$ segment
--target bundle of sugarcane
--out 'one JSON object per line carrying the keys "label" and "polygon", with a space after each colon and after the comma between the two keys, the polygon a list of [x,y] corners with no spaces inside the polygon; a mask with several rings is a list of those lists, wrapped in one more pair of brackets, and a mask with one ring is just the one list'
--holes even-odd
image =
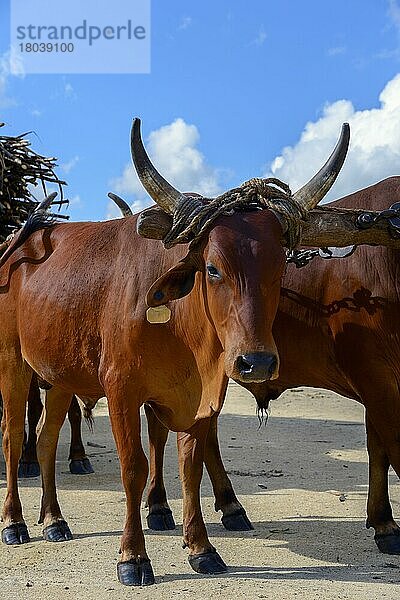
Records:
{"label": "bundle of sugarcane", "polygon": [[[63,186],[67,184],[58,178],[54,170],[56,166],[56,159],[42,156],[32,150],[30,142],[26,137],[29,133],[24,133],[16,137],[0,136],[0,242],[4,241],[15,229],[19,228],[33,210],[37,207],[38,203],[32,194],[32,187],[41,185],[44,195],[47,195],[46,183],[56,184],[60,192],[60,199],[56,202],[60,205],[66,203],[63,194]],[[4,126],[4,123],[0,123],[0,128]]]}

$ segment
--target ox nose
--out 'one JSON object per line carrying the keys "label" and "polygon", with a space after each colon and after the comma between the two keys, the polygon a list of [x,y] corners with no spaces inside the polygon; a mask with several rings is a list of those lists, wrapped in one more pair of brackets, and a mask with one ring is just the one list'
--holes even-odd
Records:
{"label": "ox nose", "polygon": [[236,368],[242,381],[259,382],[270,380],[276,370],[278,361],[276,355],[264,352],[255,352],[257,353],[252,353],[241,355],[236,359]]}

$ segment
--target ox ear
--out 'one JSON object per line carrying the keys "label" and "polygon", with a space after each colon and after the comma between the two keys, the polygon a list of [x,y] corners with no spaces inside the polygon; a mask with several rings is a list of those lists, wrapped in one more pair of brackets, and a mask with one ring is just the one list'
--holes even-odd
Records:
{"label": "ox ear", "polygon": [[170,269],[155,282],[148,291],[146,298],[146,302],[149,307],[155,307],[167,304],[168,302],[182,298],[190,293],[193,288],[195,280],[195,275],[201,268],[197,253],[190,251],[186,257],[175,266]]}

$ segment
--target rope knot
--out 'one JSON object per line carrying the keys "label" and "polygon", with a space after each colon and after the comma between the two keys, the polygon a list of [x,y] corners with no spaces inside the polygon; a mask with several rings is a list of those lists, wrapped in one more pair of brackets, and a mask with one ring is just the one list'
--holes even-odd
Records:
{"label": "rope knot", "polygon": [[172,227],[163,240],[164,246],[170,248],[177,244],[195,240],[202,236],[216,218],[220,215],[230,215],[237,211],[269,209],[281,215],[287,223],[287,233],[288,245],[291,250],[298,245],[301,237],[301,221],[307,217],[307,210],[294,198],[288,185],[275,178],[253,178],[243,183],[239,188],[235,188],[213,199],[191,196],[187,196],[180,201],[174,213]]}
{"label": "rope knot", "polygon": [[292,194],[288,185],[275,178],[253,178],[241,184],[241,189],[243,189],[245,193],[250,195],[252,194],[262,199],[281,198],[292,198]]}

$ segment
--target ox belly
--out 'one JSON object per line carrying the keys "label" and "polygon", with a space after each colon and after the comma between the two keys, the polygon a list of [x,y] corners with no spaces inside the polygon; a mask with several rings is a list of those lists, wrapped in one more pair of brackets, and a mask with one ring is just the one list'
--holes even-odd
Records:
{"label": "ox belly", "polygon": [[83,397],[97,399],[104,396],[104,390],[100,383],[98,376],[99,352],[95,344],[91,345],[89,340],[85,340],[84,344],[80,343],[79,336],[74,335],[70,332],[64,335],[51,331],[46,331],[46,322],[39,319],[32,323],[29,319],[19,324],[22,356],[40,378],[52,385]]}

